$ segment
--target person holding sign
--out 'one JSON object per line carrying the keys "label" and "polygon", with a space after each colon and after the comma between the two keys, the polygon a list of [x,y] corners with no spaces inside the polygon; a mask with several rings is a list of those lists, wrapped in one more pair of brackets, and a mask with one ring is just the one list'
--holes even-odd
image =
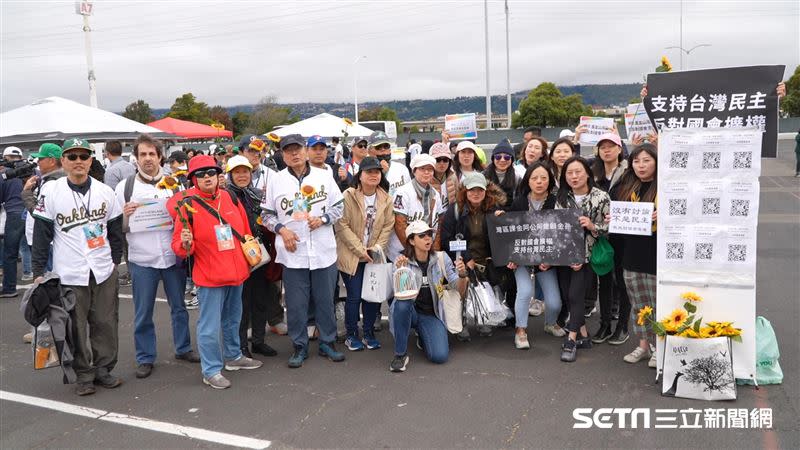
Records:
{"label": "person holding sign", "polygon": [[242,315],[242,285],[249,275],[249,265],[242,252],[240,240],[234,237],[234,229],[241,236],[251,234],[247,216],[241,203],[235,204],[228,192],[219,188],[219,176],[221,172],[212,156],[200,155],[190,159],[188,177],[195,186],[173,197],[172,208],[177,218],[172,239],[172,249],[176,255],[186,260],[191,255],[194,261],[192,278],[198,287],[200,314],[197,324],[197,337],[204,383],[215,389],[227,389],[232,383],[222,375],[222,369],[230,371],[259,368],[263,364],[242,354],[239,337],[239,327]]}
{"label": "person holding sign", "polygon": [[570,158],[577,155],[576,148],[571,139],[566,137],[564,138],[560,138],[554,142],[550,148],[549,157],[555,181],[555,187],[557,190],[560,186],[560,182],[563,178],[562,173],[565,162]]}
{"label": "person holding sign", "polygon": [[578,348],[587,349],[593,347],[585,325],[584,302],[586,291],[590,287],[591,277],[595,275],[589,264],[593,247],[598,237],[607,234],[608,226],[604,218],[609,213],[610,201],[608,194],[596,186],[588,162],[579,156],[574,156],[564,163],[555,209],[577,208],[583,211],[578,223],[584,228],[585,244],[585,259],[567,267],[559,267],[558,274],[562,294],[566,297],[569,311],[568,336],[562,347],[561,360],[565,362],[574,362]]}
{"label": "person holding sign", "polygon": [[[620,304],[619,320],[610,341],[625,341],[627,337],[629,315],[646,307],[655,308],[656,296],[656,271],[657,249],[656,225],[657,211],[653,210],[652,236],[630,235],[618,235],[622,242],[622,262],[624,281],[630,302]],[[619,201],[642,202],[657,202],[657,148],[651,144],[642,144],[634,149],[628,159],[630,167],[612,193],[613,198]],[[634,315],[634,330],[639,338],[639,345],[630,353],[625,356],[624,360],[629,363],[635,363],[649,357],[649,367],[656,367],[656,354],[651,350],[655,345],[655,336],[646,326],[638,324]]]}
{"label": "person holding sign", "polygon": [[[388,183],[381,169],[380,163],[376,158],[369,157],[362,159],[359,170],[354,177],[355,186],[348,188],[344,193],[344,211],[342,217],[334,226],[337,245],[337,265],[347,292],[345,307],[345,323],[347,335],[345,344],[350,351],[363,350],[365,346],[369,349],[377,349],[381,347],[380,342],[375,338],[373,326],[380,312],[381,303],[367,302],[362,299],[362,287],[366,263],[373,263],[372,254],[380,252],[386,253],[395,222],[391,199],[388,194]],[[363,326],[364,342],[360,340],[358,331],[359,309],[363,315]]]}
{"label": "person holding sign", "polygon": [[[510,285],[513,281],[512,275],[506,268],[494,266],[491,260],[491,251],[486,220],[487,215],[495,214],[506,201],[506,195],[498,186],[490,182],[479,172],[472,172],[465,176],[455,202],[449,206],[443,220],[442,233],[442,246],[453,260],[457,259],[459,241],[466,242],[466,250],[463,250],[462,258],[468,268],[477,272],[481,281],[488,281],[493,286],[498,286],[505,295],[512,296],[516,294]],[[492,328],[484,325],[477,328],[480,336],[491,336]],[[462,341],[470,340],[469,332],[465,326],[457,338]]]}
{"label": "person holding sign", "polygon": [[[556,268],[548,264],[540,264],[534,267],[521,266],[511,261],[507,267],[515,272],[515,278],[517,286],[517,295],[515,303],[516,328],[515,341],[517,348],[526,348],[519,343],[527,342],[527,305],[534,293],[534,282],[531,277],[531,271],[535,272],[535,279],[542,288],[545,304],[545,322],[544,331],[556,337],[563,337],[567,333],[557,324],[557,319],[562,307],[561,295],[559,290],[557,272]],[[556,195],[552,194],[555,184],[554,178],[546,163],[538,160],[528,167],[521,181],[519,194],[512,204],[510,211],[536,211],[554,209],[556,202]]]}
{"label": "person holding sign", "polygon": [[[128,253],[128,269],[131,274],[134,306],[134,342],[136,350],[136,378],[146,378],[151,374],[156,357],[156,335],[153,319],[158,283],[162,281],[170,310],[175,358],[199,364],[200,358],[192,351],[189,328],[189,316],[184,303],[184,293],[186,282],[186,270],[183,263],[178,260],[171,247],[173,228],[171,217],[167,216],[168,227],[147,231],[127,231]],[[173,190],[164,187],[161,165],[162,159],[162,143],[146,134],[141,134],[133,144],[133,153],[137,162],[138,170],[134,175],[119,182],[115,190],[117,202],[127,221],[131,219],[144,202],[155,200],[165,201],[174,195]]]}
{"label": "person holding sign", "polygon": [[428,360],[436,364],[444,364],[449,356],[448,331],[439,314],[439,298],[444,289],[454,286],[463,297],[468,282],[466,268],[463,259],[457,259],[455,264],[447,254],[442,254],[440,263],[440,253],[432,250],[433,231],[429,225],[422,221],[413,221],[405,228],[406,242],[403,254],[396,259],[395,266],[398,268],[406,266],[410,268],[420,288],[415,298],[406,300],[395,300],[390,307],[390,316],[391,328],[394,338],[394,357],[390,365],[390,372],[405,372],[409,359],[407,349],[411,328],[415,328],[419,336],[418,344],[424,351]]}

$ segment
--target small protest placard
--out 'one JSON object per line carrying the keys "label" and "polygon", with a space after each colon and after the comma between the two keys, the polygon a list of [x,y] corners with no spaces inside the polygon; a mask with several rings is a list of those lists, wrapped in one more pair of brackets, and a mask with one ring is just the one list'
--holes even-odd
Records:
{"label": "small protest placard", "polygon": [[650,134],[656,135],[657,134],[647,114],[647,111],[642,103],[632,104],[627,106],[627,112],[624,117],[626,130],[628,139],[631,140],[637,136],[645,137]]}
{"label": "small protest placard", "polygon": [[634,202],[612,201],[610,207],[611,220],[609,224],[609,233],[652,236],[652,216],[654,208],[654,203],[650,202]]}
{"label": "small protest placard", "polygon": [[173,229],[173,222],[166,206],[167,199],[163,198],[161,199],[155,199],[137,200],[139,206],[129,218],[128,226],[131,233],[148,231],[169,230]]}
{"label": "small protest placard", "polygon": [[612,118],[600,117],[581,116],[579,126],[585,126],[586,130],[581,133],[579,140],[580,144],[595,145],[598,141],[599,137],[611,131],[614,125],[614,121]]}
{"label": "small protest placard", "polygon": [[453,140],[466,139],[477,139],[477,128],[476,113],[465,113],[463,114],[459,114],[445,115],[445,124],[444,131],[449,134],[449,139]]}
{"label": "small protest placard", "polygon": [[585,262],[585,253],[584,232],[579,223],[580,209],[561,209],[506,213],[498,217],[492,215],[486,216],[493,261],[496,266],[505,266],[511,261],[519,265],[531,266],[543,264],[567,266],[573,264],[581,264]]}

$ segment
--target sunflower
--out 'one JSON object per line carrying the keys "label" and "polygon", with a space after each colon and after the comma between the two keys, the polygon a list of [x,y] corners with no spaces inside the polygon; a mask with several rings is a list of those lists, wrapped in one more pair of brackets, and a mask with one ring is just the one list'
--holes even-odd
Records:
{"label": "sunflower", "polygon": [[275,133],[273,132],[271,132],[267,134],[267,138],[271,141],[276,143],[280,141],[280,137]]}
{"label": "sunflower", "polygon": [[187,171],[183,170],[179,170],[173,173],[173,177],[187,176]]}
{"label": "sunflower", "polygon": [[193,214],[197,214],[198,211],[189,204],[188,203],[184,203],[184,206],[187,211],[193,213]]}
{"label": "sunflower", "polygon": [[313,186],[309,185],[303,185],[301,188],[301,192],[305,197],[309,197],[313,196],[316,192],[316,190]]}
{"label": "sunflower", "polygon": [[700,337],[703,338],[708,338],[719,337],[720,335],[719,329],[713,327],[705,326],[707,327],[702,327],[700,330]]}
{"label": "sunflower", "polygon": [[677,330],[677,326],[673,324],[669,318],[667,318],[660,321],[660,322],[663,327],[666,334],[675,334]]}
{"label": "sunflower", "polygon": [[162,189],[173,190],[178,187],[178,182],[174,177],[170,176],[164,176],[156,185],[157,188]]}
{"label": "sunflower", "polygon": [[639,310],[637,318],[637,325],[640,326],[644,326],[645,322],[645,321],[652,313],[652,307],[648,306],[645,306]]}
{"label": "sunflower", "polygon": [[694,292],[688,291],[690,292],[684,292],[681,296],[682,299],[693,302],[699,302],[703,300],[701,296]]}
{"label": "sunflower", "polygon": [[683,309],[676,309],[664,320],[670,323],[673,328],[677,329],[688,317],[688,313]]}
{"label": "sunflower", "polygon": [[732,337],[741,335],[742,331],[740,328],[735,328],[731,326],[727,326],[725,327],[715,329],[718,331],[718,335]]}
{"label": "sunflower", "polygon": [[695,330],[691,328],[687,328],[679,334],[678,335],[679,337],[692,338],[699,338],[700,334],[699,333],[694,331]]}
{"label": "sunflower", "polygon": [[729,327],[731,326],[733,322],[708,322],[707,321],[706,326],[716,328],[724,328]]}

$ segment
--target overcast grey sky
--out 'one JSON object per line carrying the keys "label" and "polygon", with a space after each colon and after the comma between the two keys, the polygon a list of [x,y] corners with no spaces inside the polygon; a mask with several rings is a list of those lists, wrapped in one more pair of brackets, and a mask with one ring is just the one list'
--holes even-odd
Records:
{"label": "overcast grey sky", "polygon": [[[97,0],[91,22],[99,107],[118,112],[140,97],[154,107],[169,107],[177,96],[189,91],[211,105],[232,105],[257,102],[264,95],[275,95],[280,102],[353,101],[354,70],[358,70],[358,101],[485,95],[484,30],[484,1],[476,1],[156,1],[152,2]],[[532,1],[510,0],[511,91],[531,88],[546,80],[560,85],[638,82],[658,65],[661,55],[667,55],[679,70],[679,51],[663,49],[679,43],[680,1]],[[54,94],[88,104],[88,84],[81,16],[74,14],[74,2],[1,1],[0,6],[0,110],[5,111]],[[800,1],[689,1],[683,3],[683,47],[688,49],[698,44],[712,44],[684,58],[684,69],[769,64],[786,64],[786,79],[800,62]],[[489,10],[490,70],[492,95],[506,93],[505,19],[503,1],[490,1]],[[359,54],[368,58],[353,65]]]}

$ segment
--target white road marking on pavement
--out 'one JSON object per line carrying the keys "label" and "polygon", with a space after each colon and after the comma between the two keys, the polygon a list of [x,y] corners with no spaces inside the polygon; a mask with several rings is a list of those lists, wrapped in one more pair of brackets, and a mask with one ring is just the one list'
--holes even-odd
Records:
{"label": "white road marking on pavement", "polygon": [[271,441],[252,438],[198,428],[151,420],[146,418],[111,412],[21,394],[0,390],[0,399],[49,409],[61,412],[134,427],[220,444],[237,447],[256,449],[264,449],[270,447]]}
{"label": "white road marking on pavement", "polygon": [[[133,298],[131,294],[119,294],[118,297],[121,298],[127,299],[131,299]],[[33,286],[31,285],[18,285],[17,288],[25,290],[29,289]],[[166,303],[168,299],[156,297],[155,301],[159,302],[163,302]]]}

